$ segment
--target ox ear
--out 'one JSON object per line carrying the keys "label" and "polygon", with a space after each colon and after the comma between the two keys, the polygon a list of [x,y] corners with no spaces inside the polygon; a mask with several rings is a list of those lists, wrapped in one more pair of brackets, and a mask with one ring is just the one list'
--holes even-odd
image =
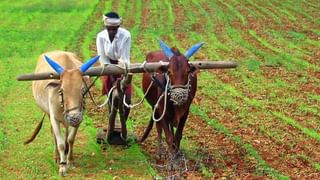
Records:
{"label": "ox ear", "polygon": [[190,48],[189,48],[185,54],[185,58],[186,57],[189,59],[192,55],[198,51],[200,47],[203,47],[201,46],[205,43],[204,42],[200,42],[200,43],[194,45]]}
{"label": "ox ear", "polygon": [[170,60],[173,55],[174,55],[171,49],[171,48],[168,47],[165,43],[165,41],[164,43],[161,39],[159,40],[160,46],[165,55],[166,55]]}
{"label": "ox ear", "polygon": [[86,62],[79,68],[82,73],[86,72],[94,63],[96,63],[100,56],[97,56],[93,58]]}
{"label": "ox ear", "polygon": [[58,74],[62,74],[64,71],[64,69],[57,63],[52,59],[45,55],[44,54],[45,59],[48,63]]}

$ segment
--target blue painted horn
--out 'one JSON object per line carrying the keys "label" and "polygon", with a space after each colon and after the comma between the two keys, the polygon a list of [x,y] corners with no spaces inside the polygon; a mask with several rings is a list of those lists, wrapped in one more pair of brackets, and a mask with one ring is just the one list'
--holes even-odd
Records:
{"label": "blue painted horn", "polygon": [[200,47],[203,47],[201,46],[205,43],[204,42],[200,42],[200,43],[194,45],[190,48],[189,48],[185,54],[185,57],[190,58],[192,55],[198,51]]}
{"label": "blue painted horn", "polygon": [[52,68],[59,74],[63,73],[64,71],[64,69],[57,63],[52,59],[45,55],[44,54],[45,59]]}
{"label": "blue painted horn", "polygon": [[171,49],[172,48],[169,48],[160,38],[159,40],[160,46],[165,55],[170,59],[171,59],[171,58],[174,54]]}
{"label": "blue painted horn", "polygon": [[98,61],[100,56],[95,56],[97,57],[92,58],[88,61],[86,62],[79,68],[82,73],[86,72],[93,64],[97,62],[97,59]]}

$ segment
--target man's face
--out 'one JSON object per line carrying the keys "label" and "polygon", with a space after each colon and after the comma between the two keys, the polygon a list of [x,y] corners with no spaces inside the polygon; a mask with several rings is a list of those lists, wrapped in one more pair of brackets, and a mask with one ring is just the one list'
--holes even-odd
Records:
{"label": "man's face", "polygon": [[111,39],[111,42],[114,38],[118,30],[119,26],[106,26],[107,31],[108,31],[110,41]]}

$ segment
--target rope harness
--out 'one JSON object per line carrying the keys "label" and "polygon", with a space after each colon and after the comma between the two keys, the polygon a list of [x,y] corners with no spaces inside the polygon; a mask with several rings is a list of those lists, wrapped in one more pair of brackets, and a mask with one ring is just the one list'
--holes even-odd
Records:
{"label": "rope harness", "polygon": [[[112,93],[113,93],[114,89],[117,88],[117,84],[113,85],[111,89],[110,88],[106,101],[101,105],[97,107],[101,107],[100,108],[104,106],[108,103],[108,102],[110,98]],[[129,67],[128,69],[128,64],[126,63],[124,63],[124,67],[123,67],[119,65],[114,65],[124,70],[124,76],[126,76],[127,78],[129,71],[130,73]],[[115,107],[114,108],[114,103],[112,100],[110,109],[114,109]],[[124,96],[123,101],[125,106],[128,103],[125,103],[125,94],[124,92]],[[121,86],[122,84],[120,83],[120,89],[123,90],[123,87]],[[114,82],[119,83],[117,80]]]}
{"label": "rope harness", "polygon": [[127,104],[126,101],[126,96],[124,93],[123,104],[128,108],[133,108],[141,104],[141,102],[142,104],[146,96],[151,88],[153,84],[153,81],[151,81],[147,89],[147,90],[144,95],[142,99],[137,103],[132,105],[133,104]]}
{"label": "rope harness", "polygon": [[[166,110],[168,94],[170,97],[170,101],[174,102],[173,103],[173,105],[178,106],[183,105],[188,99],[191,86],[190,81],[191,83],[191,76],[189,73],[188,77],[188,81],[186,85],[171,85],[171,82],[169,77],[167,73],[163,74],[165,75],[166,84],[163,92],[158,99],[154,107],[152,117],[155,122],[157,122],[161,120],[164,117]],[[159,106],[159,104],[162,99],[163,97],[164,99],[163,111],[160,117],[158,118],[155,117],[156,111]]]}
{"label": "rope harness", "polygon": [[[192,75],[189,73],[188,77],[188,81],[186,85],[172,85],[169,77],[166,72],[164,75],[166,82],[164,87],[159,80],[155,78],[155,75],[153,74],[152,80],[142,98],[138,103],[134,104],[127,104],[126,99],[126,95],[124,92],[123,104],[128,108],[133,108],[143,103],[144,100],[149,92],[151,88],[154,83],[161,88],[163,92],[159,97],[153,109],[152,118],[155,122],[160,121],[164,116],[166,112],[166,108],[168,99],[168,95],[170,97],[169,101],[172,101],[174,106],[180,106],[184,104],[188,100],[189,94],[191,90],[191,83],[190,85]],[[93,82],[88,86],[84,80],[83,81],[85,85],[84,94],[83,92],[83,97],[88,93],[90,98],[97,108],[101,108],[105,106],[108,102],[110,98],[112,93],[116,87],[115,84],[109,91],[106,100],[100,105],[98,105],[91,94],[90,89],[95,83],[98,78],[98,75]],[[155,115],[160,103],[164,97],[163,111],[160,117],[156,119]],[[118,65],[114,65],[124,70],[124,74],[126,75],[131,71],[126,63],[124,67]],[[63,101],[64,103],[63,95],[63,91],[61,88],[59,91],[60,97],[61,107],[64,108]],[[75,107],[64,111],[64,113],[67,113],[78,108],[79,107]],[[102,75],[105,66],[103,66],[100,76]],[[82,101],[81,106],[83,106],[84,101]],[[110,108],[114,108],[112,103]],[[144,66],[145,62],[142,65]],[[80,108],[83,109],[83,107]]]}
{"label": "rope harness", "polygon": [[[93,84],[94,84],[98,77],[97,77],[91,85],[89,86],[88,90],[90,97],[90,98],[94,104],[95,104],[96,108],[100,108],[105,107],[105,106],[108,102],[110,98],[113,91],[116,87],[115,84],[109,91],[106,100],[100,105],[98,105],[91,94],[91,92],[89,90]],[[143,103],[144,100],[146,96],[151,88],[153,84],[153,82],[152,80],[148,87],[146,92],[145,93],[143,97],[138,103],[134,104],[127,104],[126,99],[126,95],[124,92],[123,104],[128,108],[133,108]],[[125,75],[126,74],[130,72],[130,67],[129,69],[126,63],[124,67],[118,65],[114,65],[124,70]],[[142,65],[147,73],[148,72],[145,66],[146,61],[145,60],[142,64]],[[102,68],[100,76],[102,75],[105,66],[103,66],[103,70]],[[113,108],[112,106],[111,108]]]}
{"label": "rope harness", "polygon": [[[166,111],[167,98],[168,94],[168,88],[170,83],[170,79],[167,74],[166,72],[165,74],[166,84],[164,92],[163,92],[157,101],[157,102],[154,107],[152,117],[155,122],[157,122],[161,120],[164,116]],[[164,97],[164,103],[162,115],[158,118],[155,118],[155,114],[160,102],[163,97]]]}
{"label": "rope harness", "polygon": [[[70,125],[75,127],[79,125],[82,121],[82,117],[84,108],[84,98],[85,94],[82,94],[80,102],[80,106],[77,106],[67,109],[65,105],[64,107],[64,95],[63,90],[60,86],[60,89],[58,91],[60,98],[60,107],[63,108],[63,112],[64,118]],[[67,114],[72,111],[76,110],[79,109],[79,112],[71,115]]]}
{"label": "rope harness", "polygon": [[65,108],[64,103],[64,95],[63,90],[61,87],[58,91],[60,99],[60,107],[64,109],[63,114],[65,115],[70,112],[77,109],[80,109],[80,113],[81,112],[83,111],[84,99],[85,94],[82,95],[82,100],[81,98],[80,106],[76,106],[72,108],[68,109]]}
{"label": "rope harness", "polygon": [[170,85],[169,89],[170,99],[173,103],[174,105],[179,106],[183,105],[188,99],[189,94],[191,86],[190,84],[191,80],[190,76],[191,76],[190,72],[188,76],[188,81],[186,85]]}

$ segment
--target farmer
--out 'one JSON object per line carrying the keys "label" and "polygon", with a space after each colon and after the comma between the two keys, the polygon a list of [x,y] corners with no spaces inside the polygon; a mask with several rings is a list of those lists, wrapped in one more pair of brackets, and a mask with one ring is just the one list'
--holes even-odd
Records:
{"label": "farmer", "polygon": [[[103,21],[105,29],[98,34],[96,39],[97,53],[100,57],[100,63],[103,67],[108,64],[118,64],[120,60],[124,61],[130,65],[131,35],[129,31],[121,27],[122,18],[115,12],[110,12],[103,15]],[[102,95],[107,95],[112,87],[114,82],[122,76],[112,75],[111,75],[101,77],[102,83]],[[130,85],[126,91],[126,99],[127,105],[131,103],[132,86]],[[128,108],[125,112],[125,118],[126,120],[130,112]]]}

